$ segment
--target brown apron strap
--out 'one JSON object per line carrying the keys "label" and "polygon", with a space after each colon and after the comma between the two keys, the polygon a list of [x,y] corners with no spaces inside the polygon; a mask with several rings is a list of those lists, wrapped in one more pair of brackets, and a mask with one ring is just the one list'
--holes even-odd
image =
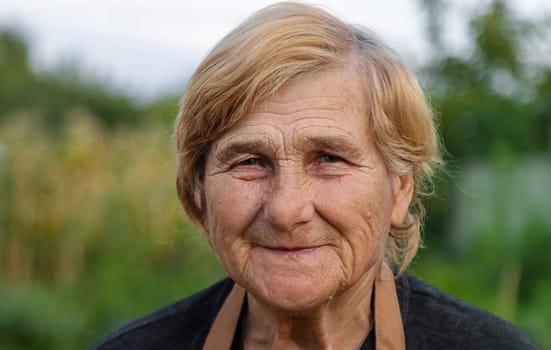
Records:
{"label": "brown apron strap", "polygon": [[226,299],[222,307],[218,313],[214,322],[208,334],[203,350],[217,350],[230,349],[232,344],[237,327],[241,311],[245,296],[245,290],[239,285],[235,284],[232,290]]}
{"label": "brown apron strap", "polygon": [[402,320],[398,301],[393,272],[386,263],[382,263],[378,275],[375,280],[374,291],[374,318],[376,350],[402,350],[406,349],[405,344],[405,339]]}
{"label": "brown apron strap", "polygon": [[[393,273],[386,263],[382,263],[375,280],[374,291],[374,319],[376,346],[376,350],[405,350],[405,339],[399,305],[395,286]],[[230,349],[234,338],[245,296],[245,290],[236,283],[219,312],[208,334],[203,350],[219,350]]]}

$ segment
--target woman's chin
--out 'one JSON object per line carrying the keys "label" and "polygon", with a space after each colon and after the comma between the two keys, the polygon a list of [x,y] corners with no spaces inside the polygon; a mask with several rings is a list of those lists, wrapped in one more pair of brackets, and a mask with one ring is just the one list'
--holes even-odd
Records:
{"label": "woman's chin", "polygon": [[243,274],[239,274],[237,281],[245,287],[251,294],[265,305],[282,310],[297,311],[311,309],[323,304],[337,293],[343,281],[343,273],[339,268],[340,264],[333,250],[327,247],[312,249],[305,249],[297,252],[277,251],[266,249],[253,249]]}
{"label": "woman's chin", "polygon": [[334,287],[327,285],[326,281],[314,281],[304,278],[304,276],[294,276],[276,275],[271,277],[260,286],[251,289],[253,296],[257,298],[264,304],[279,311],[294,312],[307,312],[324,304],[334,296],[337,291],[335,285]]}

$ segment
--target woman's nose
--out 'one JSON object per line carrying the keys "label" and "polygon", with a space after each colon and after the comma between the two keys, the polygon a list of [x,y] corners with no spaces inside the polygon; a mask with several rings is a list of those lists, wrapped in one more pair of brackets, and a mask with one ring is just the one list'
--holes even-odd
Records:
{"label": "woman's nose", "polygon": [[294,171],[284,171],[274,177],[266,194],[264,206],[264,213],[265,217],[275,229],[283,232],[291,230],[296,226],[311,221],[314,216],[315,211],[313,202],[312,189],[307,179],[307,175],[296,170]]}

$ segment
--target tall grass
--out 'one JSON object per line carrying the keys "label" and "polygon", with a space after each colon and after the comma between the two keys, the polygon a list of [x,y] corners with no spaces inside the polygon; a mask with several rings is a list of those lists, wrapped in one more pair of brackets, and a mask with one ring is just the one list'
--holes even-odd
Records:
{"label": "tall grass", "polygon": [[[74,109],[68,117],[69,123],[60,131],[52,133],[38,126],[35,114],[21,113],[0,126],[0,296],[5,296],[0,311],[0,348],[21,348],[21,342],[44,349],[74,348],[90,341],[99,334],[123,322],[192,292],[221,277],[223,273],[198,230],[187,221],[177,200],[174,184],[175,165],[169,129],[161,125],[125,129],[105,130],[84,110]],[[46,324],[36,321],[49,314],[53,321]]]}

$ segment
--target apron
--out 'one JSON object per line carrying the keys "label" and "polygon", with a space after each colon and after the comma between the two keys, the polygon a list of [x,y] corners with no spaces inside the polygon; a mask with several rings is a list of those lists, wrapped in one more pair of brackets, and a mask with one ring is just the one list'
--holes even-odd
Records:
{"label": "apron", "polygon": [[[392,271],[386,263],[382,263],[379,268],[374,284],[373,300],[374,306],[374,317],[375,345],[377,350],[405,350],[405,339],[399,305]],[[242,306],[246,296],[246,291],[236,283],[219,311],[208,335],[203,350],[230,350],[238,323]]]}

